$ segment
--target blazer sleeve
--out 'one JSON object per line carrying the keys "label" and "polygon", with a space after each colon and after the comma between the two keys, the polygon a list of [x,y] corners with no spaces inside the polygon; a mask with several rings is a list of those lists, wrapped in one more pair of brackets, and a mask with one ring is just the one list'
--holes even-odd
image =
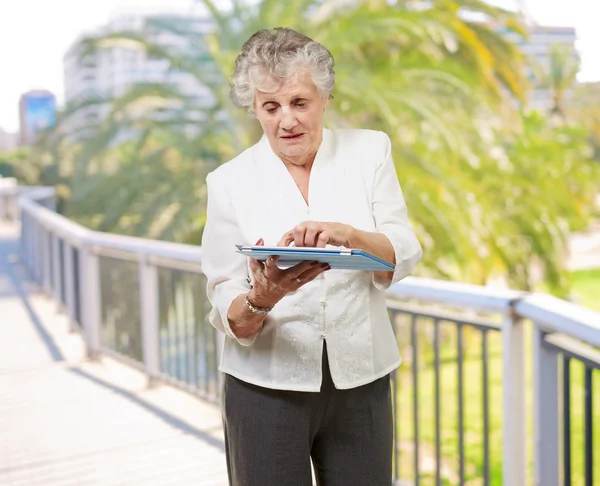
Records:
{"label": "blazer sleeve", "polygon": [[373,273],[373,283],[379,290],[385,290],[409,275],[422,256],[422,248],[414,232],[408,217],[407,207],[405,203],[391,154],[391,142],[387,134],[383,133],[385,148],[385,154],[380,163],[376,168],[372,192],[372,211],[377,231],[387,236],[394,248],[396,265],[391,279],[382,278],[380,273]]}
{"label": "blazer sleeve", "polygon": [[235,245],[244,243],[236,219],[235,211],[227,194],[227,189],[212,173],[207,176],[207,217],[202,239],[202,268],[207,280],[207,296],[212,306],[209,316],[210,324],[242,345],[249,346],[254,342],[258,334],[247,338],[238,338],[232,331],[227,316],[228,309],[235,298],[250,291],[247,258],[235,252]]}

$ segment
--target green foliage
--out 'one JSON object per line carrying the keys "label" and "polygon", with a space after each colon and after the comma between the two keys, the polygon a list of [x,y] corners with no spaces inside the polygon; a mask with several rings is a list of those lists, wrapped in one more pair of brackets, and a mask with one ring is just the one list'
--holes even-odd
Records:
{"label": "green foliage", "polygon": [[0,157],[0,177],[6,177],[4,178],[14,177],[15,175],[15,170],[13,164],[10,162],[3,160]]}
{"label": "green foliage", "polygon": [[15,177],[20,185],[53,185],[57,182],[56,177],[56,168],[47,158],[32,156],[30,148],[19,148],[9,152],[0,153],[0,176],[5,177]]}
{"label": "green foliage", "polygon": [[[393,4],[380,0],[345,2],[319,0],[232,2],[229,10],[219,10],[211,0],[203,0],[217,27],[210,35],[201,38],[180,23],[150,21],[148,27],[182,37],[183,43],[175,50],[152,44],[144,34],[123,32],[84,40],[80,47],[81,57],[113,47],[138,50],[167,61],[173,69],[186,72],[207,88],[211,99],[195,99],[162,84],[138,84],[119,99],[83,99],[66,110],[57,128],[42,141],[39,150],[56,162],[60,174],[69,174],[69,185],[65,189],[67,215],[100,230],[199,244],[204,222],[205,174],[258,140],[261,127],[249,116],[234,108],[229,99],[229,81],[235,60],[244,41],[258,29],[285,26],[300,30],[329,48],[336,60],[336,90],[325,121],[328,127],[357,127],[383,130],[391,136],[399,176],[413,223],[426,252],[418,271],[423,275],[482,283],[499,276],[519,288],[530,288],[532,268],[540,268],[554,293],[565,294],[569,286],[562,267],[567,233],[585,225],[591,214],[591,202],[599,180],[596,167],[589,162],[590,153],[585,133],[574,127],[550,125],[542,116],[524,114],[520,105],[528,90],[523,57],[498,31],[525,32],[518,16],[478,0],[410,0]],[[101,123],[77,124],[82,143],[72,143],[65,126],[90,104],[103,106],[109,114]]]}
{"label": "green foliage", "polygon": [[566,116],[569,121],[583,125],[589,132],[589,141],[593,147],[595,160],[600,162],[600,81],[593,83],[583,83],[579,84],[574,87],[572,96],[566,102]]}
{"label": "green foliage", "polygon": [[551,127],[542,113],[533,113],[522,117],[523,127],[520,133],[504,140],[506,163],[489,167],[479,183],[480,196],[476,199],[483,204],[489,203],[490,207],[496,206],[495,210],[487,212],[482,233],[487,235],[487,245],[496,245],[497,252],[483,261],[484,266],[512,267],[512,271],[506,272],[513,287],[529,290],[533,283],[532,272],[542,269],[549,291],[564,298],[568,293],[570,282],[564,266],[568,237],[571,232],[585,228],[593,215],[594,198],[598,192],[599,173],[597,164],[590,162],[585,130],[575,127],[567,126]]}
{"label": "green foliage", "polygon": [[550,54],[549,67],[536,66],[536,76],[539,87],[549,90],[552,95],[553,103],[551,113],[563,119],[565,116],[565,100],[567,92],[572,88],[575,83],[576,77],[580,69],[581,62],[573,47],[567,45],[557,44],[551,48]]}
{"label": "green foliage", "polygon": [[600,269],[595,269],[593,270],[585,270],[573,272],[572,276],[573,286],[573,293],[577,303],[584,306],[597,311],[600,312]]}

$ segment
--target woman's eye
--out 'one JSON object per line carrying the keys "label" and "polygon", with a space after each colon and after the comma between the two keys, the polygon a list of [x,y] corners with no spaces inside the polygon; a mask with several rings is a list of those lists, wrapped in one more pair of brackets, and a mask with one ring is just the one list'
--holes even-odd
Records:
{"label": "woman's eye", "polygon": [[300,103],[297,103],[296,106],[300,108],[302,108],[306,106],[306,103],[302,103],[304,102]]}
{"label": "woman's eye", "polygon": [[267,111],[270,115],[271,114],[275,113],[276,109],[277,108],[268,108]]}

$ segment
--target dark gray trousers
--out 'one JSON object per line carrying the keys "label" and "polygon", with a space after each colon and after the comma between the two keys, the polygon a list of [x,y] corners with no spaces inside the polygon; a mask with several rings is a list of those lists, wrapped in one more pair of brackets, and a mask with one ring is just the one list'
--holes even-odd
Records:
{"label": "dark gray trousers", "polygon": [[312,457],[318,486],[390,486],[392,479],[392,453],[393,427],[389,375],[363,386],[347,390],[337,390],[333,385],[324,349],[322,387],[319,393],[274,390],[249,384],[230,375],[224,376],[223,407],[226,453],[230,486],[308,486],[312,484],[310,462]]}

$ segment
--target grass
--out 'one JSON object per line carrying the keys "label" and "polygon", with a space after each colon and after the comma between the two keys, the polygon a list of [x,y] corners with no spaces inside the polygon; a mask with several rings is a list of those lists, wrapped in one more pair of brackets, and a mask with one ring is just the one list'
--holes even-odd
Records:
{"label": "grass", "polygon": [[[464,423],[464,470],[465,484],[470,486],[483,485],[484,459],[482,332],[476,329],[464,327]],[[458,337],[456,324],[440,322],[440,410],[441,484],[447,486],[459,485],[458,369],[457,360]],[[420,318],[418,328],[418,421],[420,486],[434,486],[436,477],[435,384],[433,336],[435,327],[431,320]],[[405,316],[397,316],[399,347],[403,350],[404,362],[397,374],[396,415],[400,478],[414,484],[414,392],[412,368],[414,362],[410,342],[410,320]],[[500,332],[488,331],[489,449],[490,486],[502,486],[503,406],[502,363],[502,337]],[[580,362],[571,361],[571,408],[572,486],[584,485],[583,453],[584,449],[584,389],[583,385],[584,367]],[[527,484],[533,484],[533,405],[531,343],[530,327],[527,323],[526,364],[525,374],[527,386],[526,406],[527,414],[527,449],[529,467]],[[586,272],[577,272],[575,288],[579,295],[592,301],[600,281]],[[594,372],[594,442],[597,452],[600,441],[600,405],[600,372]],[[595,461],[594,486],[600,486],[600,461]]]}
{"label": "grass", "polygon": [[595,269],[591,270],[587,270],[572,272],[573,286],[573,291],[580,305],[600,312],[600,269]]}
{"label": "grass", "polygon": [[[463,368],[464,384],[464,468],[465,484],[471,485],[480,484],[483,476],[483,395],[482,340],[480,332],[466,328],[463,337],[465,357]],[[455,325],[441,323],[440,328],[441,345],[440,350],[440,433],[442,484],[446,486],[459,484],[458,370],[457,351],[458,339]],[[431,337],[433,333],[433,323],[420,323],[418,394],[420,484],[424,486],[434,485],[436,468],[435,445],[435,388],[434,355]],[[488,334],[489,382],[489,407],[490,485],[501,486],[502,452],[502,391],[501,336],[497,331]],[[398,372],[397,418],[400,449],[399,461],[401,479],[414,482],[414,437],[412,363],[407,359]]]}

